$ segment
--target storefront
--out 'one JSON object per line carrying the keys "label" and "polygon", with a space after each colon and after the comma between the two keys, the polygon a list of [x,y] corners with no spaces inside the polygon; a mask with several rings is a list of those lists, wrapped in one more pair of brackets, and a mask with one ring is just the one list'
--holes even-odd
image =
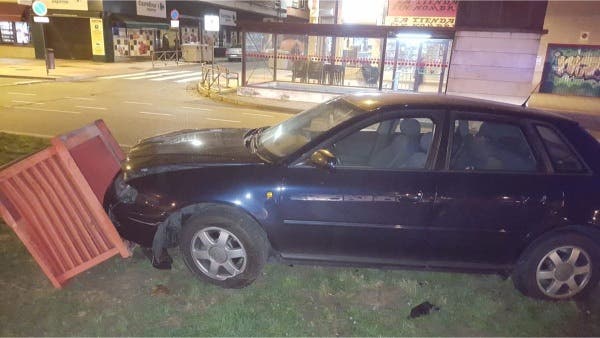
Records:
{"label": "storefront", "polygon": [[96,1],[65,0],[63,1],[45,1],[48,8],[48,23],[32,23],[31,30],[32,41],[35,48],[35,58],[42,59],[45,55],[44,48],[53,49],[55,58],[62,59],[70,59],[102,61],[106,60],[104,32],[106,29],[103,17],[102,2]]}
{"label": "storefront", "polygon": [[240,22],[244,41],[243,47],[242,82],[245,86],[274,86],[274,84],[297,83],[305,90],[322,90],[333,91],[332,87],[349,87],[420,92],[444,92],[451,45],[455,30],[447,27],[418,27],[354,25]]}
{"label": "storefront", "polygon": [[115,61],[126,61],[138,57],[151,57],[151,52],[162,50],[169,50],[175,45],[176,33],[170,29],[169,24],[158,22],[134,21],[135,18],[130,19],[122,16],[113,15],[111,18],[113,52]]}
{"label": "storefront", "polygon": [[151,58],[154,51],[173,50],[177,39],[175,30],[170,28],[165,0],[157,0],[155,1],[104,1],[105,18],[110,28],[109,44],[112,48],[108,60],[117,62]]}
{"label": "storefront", "polygon": [[34,58],[34,50],[31,44],[31,32],[30,25],[28,21],[29,15],[29,7],[15,3],[8,3],[0,2],[0,57],[11,57]]}

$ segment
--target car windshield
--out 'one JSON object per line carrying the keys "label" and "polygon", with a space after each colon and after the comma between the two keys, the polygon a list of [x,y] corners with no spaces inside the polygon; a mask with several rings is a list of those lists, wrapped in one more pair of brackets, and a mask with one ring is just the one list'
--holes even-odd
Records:
{"label": "car windshield", "polygon": [[357,107],[349,103],[342,99],[337,99],[318,105],[266,130],[260,134],[258,142],[260,149],[264,149],[271,154],[277,157],[285,157],[293,153],[305,145],[343,122],[348,120],[365,112]]}

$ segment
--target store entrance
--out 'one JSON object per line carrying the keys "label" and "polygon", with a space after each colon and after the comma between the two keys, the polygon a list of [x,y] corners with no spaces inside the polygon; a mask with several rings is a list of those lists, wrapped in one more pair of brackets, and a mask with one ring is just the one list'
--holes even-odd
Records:
{"label": "store entrance", "polygon": [[55,57],[59,59],[67,59],[92,60],[92,49],[90,29],[90,22],[89,18],[53,17],[52,17],[49,24],[45,24],[44,28],[46,43],[46,47],[54,49]]}
{"label": "store entrance", "polygon": [[448,39],[433,39],[418,37],[409,37],[402,37],[388,38],[386,49],[386,57],[383,88],[401,91],[428,92],[441,93],[445,91],[445,85],[448,73],[447,68],[449,61],[452,40]]}

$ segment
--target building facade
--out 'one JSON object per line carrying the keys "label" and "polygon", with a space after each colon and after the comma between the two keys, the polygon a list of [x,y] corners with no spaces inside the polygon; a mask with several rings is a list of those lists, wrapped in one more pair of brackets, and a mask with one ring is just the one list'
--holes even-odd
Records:
{"label": "building facade", "polygon": [[[539,88],[539,92],[554,95],[581,96],[600,98],[600,3],[593,1],[549,1],[543,27],[549,32],[542,36],[538,50],[532,85]],[[600,112],[600,103],[598,109]]]}
{"label": "building facade", "polygon": [[[48,23],[34,23],[31,8],[32,0],[0,0],[0,28],[2,33],[0,43],[0,56],[11,57],[44,58],[44,47],[53,49],[56,58],[90,60],[102,62],[125,61],[150,58],[152,52],[163,50],[172,50],[184,43],[202,43],[216,46],[217,57],[227,47],[240,44],[239,32],[236,26],[237,20],[284,20],[287,16],[286,6],[282,5],[281,1],[200,1],[142,0],[130,1],[108,0],[42,0],[48,7]],[[211,15],[219,17],[219,30],[207,32],[204,28],[204,15]],[[180,28],[170,28],[170,12],[175,9],[179,11]],[[299,16],[306,10],[291,7],[293,13]]]}

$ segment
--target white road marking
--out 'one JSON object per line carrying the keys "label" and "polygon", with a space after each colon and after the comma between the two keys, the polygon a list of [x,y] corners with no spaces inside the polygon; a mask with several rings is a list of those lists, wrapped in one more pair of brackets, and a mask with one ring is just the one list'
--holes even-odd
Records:
{"label": "white road marking", "polygon": [[199,110],[203,111],[209,111],[212,109],[205,108],[193,107],[189,107],[185,106],[180,108],[185,109]]}
{"label": "white road marking", "polygon": [[15,95],[20,95],[33,96],[38,95],[34,93],[30,93],[16,92],[8,92],[8,94]]}
{"label": "white road marking", "polygon": [[14,82],[15,85],[23,85],[37,83],[46,81],[44,80],[32,80],[30,81],[22,81]]}
{"label": "white road marking", "polygon": [[107,110],[107,108],[103,107],[84,106],[74,106],[77,108],[89,109],[102,110]]}
{"label": "white road marking", "polygon": [[163,113],[159,113],[147,112],[144,111],[140,112],[137,113],[141,114],[151,115],[166,116],[174,116],[173,114]]}
{"label": "white road marking", "polygon": [[92,101],[96,100],[95,98],[79,97],[75,97],[65,96],[67,97],[63,97],[67,99],[80,100]]}
{"label": "white road marking", "polygon": [[213,118],[206,118],[204,119],[215,121],[227,122],[236,123],[240,123],[240,121],[234,120],[221,119]]}
{"label": "white road marking", "polygon": [[138,76],[146,74],[155,74],[167,72],[169,71],[165,70],[161,70],[159,71],[153,71],[141,72],[137,73],[125,74],[109,76],[99,77],[99,79],[109,79],[124,78],[132,76]]}
{"label": "white road marking", "polygon": [[[191,71],[185,71],[180,73],[183,73],[181,74],[171,76],[171,74],[164,74],[169,76],[152,79],[149,81],[162,81],[171,80],[173,79],[187,77],[196,74],[189,74],[193,72]],[[174,74],[173,72],[172,74]],[[183,74],[184,73],[186,74]]]}
{"label": "white road marking", "polygon": [[195,77],[179,80],[173,82],[177,83],[185,83],[193,81],[198,81],[202,79],[202,76],[197,76],[199,77]]}
{"label": "white road marking", "polygon": [[127,80],[133,80],[146,79],[160,77],[167,75],[171,75],[180,74],[185,72],[186,73],[190,71],[178,71],[176,72],[170,72],[167,74],[155,74],[140,76],[125,78]]}
{"label": "white road marking", "polygon": [[129,101],[124,101],[124,103],[131,104],[146,105],[152,105],[152,103],[143,102]]}
{"label": "white road marking", "polygon": [[43,103],[29,101],[19,100],[11,100],[11,102],[17,103],[34,104],[38,105],[42,105]]}
{"label": "white road marking", "polygon": [[265,114],[249,113],[243,113],[243,115],[255,116],[260,117],[268,117],[272,118],[275,116]]}
{"label": "white road marking", "polygon": [[57,112],[71,114],[82,114],[81,112],[71,111],[67,111],[55,109],[50,109],[38,108],[22,106],[19,106],[14,108],[25,109],[34,110],[52,112]]}

